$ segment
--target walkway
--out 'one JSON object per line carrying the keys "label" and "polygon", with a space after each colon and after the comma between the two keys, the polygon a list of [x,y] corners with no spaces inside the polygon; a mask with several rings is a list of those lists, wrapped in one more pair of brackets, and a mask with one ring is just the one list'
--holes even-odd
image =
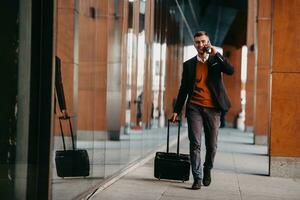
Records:
{"label": "walkway", "polygon": [[[192,176],[189,181],[183,183],[175,181],[158,180],[153,177],[153,159],[141,166],[133,170],[109,186],[98,190],[90,199],[97,200],[183,200],[187,199],[191,200],[195,199],[208,200],[274,200],[300,200],[300,179],[294,179],[271,177],[267,176],[268,172],[268,165],[267,146],[252,145],[252,133],[243,133],[233,129],[220,129],[219,142],[218,152],[215,161],[215,166],[212,175],[212,184],[208,187],[202,187],[201,190],[191,190]],[[188,140],[185,138],[181,143],[181,153],[188,153]]]}

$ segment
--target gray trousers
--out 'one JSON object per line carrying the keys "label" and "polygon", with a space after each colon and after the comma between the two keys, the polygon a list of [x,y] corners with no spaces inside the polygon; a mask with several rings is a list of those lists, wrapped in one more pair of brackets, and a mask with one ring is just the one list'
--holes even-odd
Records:
{"label": "gray trousers", "polygon": [[206,152],[204,166],[207,170],[213,168],[213,164],[215,155],[217,150],[217,141],[218,131],[220,124],[220,112],[213,108],[207,108],[190,103],[187,106],[187,115],[188,129],[188,133],[190,144],[190,154],[192,173],[195,181],[197,179],[202,179],[201,153],[201,145],[202,127],[204,130],[205,136],[205,140]]}

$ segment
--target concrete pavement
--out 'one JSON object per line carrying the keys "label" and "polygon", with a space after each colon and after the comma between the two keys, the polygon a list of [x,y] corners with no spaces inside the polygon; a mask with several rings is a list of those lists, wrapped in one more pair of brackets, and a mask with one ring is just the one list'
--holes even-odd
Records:
{"label": "concrete pavement", "polygon": [[[153,175],[154,170],[153,165],[153,159],[143,165],[136,168],[116,181],[108,187],[101,188],[89,198],[95,200],[183,200],[188,199],[221,200],[284,200],[300,200],[300,179],[281,178],[268,176],[268,159],[266,146],[253,145],[253,135],[250,133],[244,133],[234,129],[220,129],[218,144],[218,151],[215,160],[215,165],[212,174],[212,184],[208,187],[202,186],[201,190],[191,190],[192,176],[189,181],[182,183],[182,182],[166,180],[157,180]],[[188,141],[186,137],[181,143],[181,153],[188,153]],[[202,158],[204,158],[204,151],[202,151]],[[204,149],[204,143],[201,148]]]}

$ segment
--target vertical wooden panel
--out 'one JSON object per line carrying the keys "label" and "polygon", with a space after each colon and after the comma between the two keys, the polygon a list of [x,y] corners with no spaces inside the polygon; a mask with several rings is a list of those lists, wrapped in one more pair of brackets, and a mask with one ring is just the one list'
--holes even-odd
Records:
{"label": "vertical wooden panel", "polygon": [[123,12],[123,16],[122,31],[121,36],[122,34],[122,51],[121,60],[122,64],[121,73],[121,118],[121,126],[124,127],[126,126],[126,119],[127,99],[126,95],[127,87],[127,52],[128,28],[128,2],[127,0],[123,2],[123,8],[122,6]]}
{"label": "vertical wooden panel", "polygon": [[[56,30],[56,39],[55,43],[56,49],[56,54],[61,60],[61,73],[64,90],[66,102],[67,110],[70,115],[74,115],[73,110],[73,91],[74,84],[73,80],[74,74],[74,11],[74,3],[70,0],[64,1],[58,1],[57,7]],[[54,135],[59,135],[60,133],[59,125],[57,117],[60,115],[60,110],[57,102],[56,107],[57,115],[54,119]],[[65,133],[69,136],[69,131]]]}
{"label": "vertical wooden panel", "polygon": [[246,130],[249,129],[251,130],[253,128],[254,122],[254,81],[254,77],[255,69],[254,71],[255,61],[255,57],[254,52],[249,52],[250,51],[252,50],[248,49],[248,55],[247,70],[246,90],[246,103],[245,120]]}
{"label": "vertical wooden panel", "polygon": [[256,102],[255,107],[254,130],[255,136],[255,143],[260,144],[264,144],[269,133],[269,124],[270,118],[268,113],[270,112],[270,86],[271,52],[271,47],[270,49],[271,41],[271,10],[272,6],[270,0],[265,1],[258,1],[257,34],[257,47],[258,47],[256,75],[255,102]]}
{"label": "vertical wooden panel", "polygon": [[254,71],[256,61],[255,52],[257,50],[256,37],[256,27],[257,5],[257,0],[250,0],[252,1],[248,1],[248,5],[247,32],[247,39],[248,55],[247,62],[248,60],[247,67],[247,71],[246,92],[246,103],[245,120],[246,130],[248,127],[252,129],[254,122],[254,87],[255,69]]}
{"label": "vertical wooden panel", "polygon": [[[107,16],[104,14],[107,13],[106,1],[101,1],[101,4],[97,1],[80,1],[79,7],[79,55],[78,96],[78,129],[83,130],[106,130],[106,85],[107,63]],[[95,8],[95,16],[93,17],[91,12],[91,8]]]}
{"label": "vertical wooden panel", "polygon": [[154,9],[154,2],[152,1],[146,1],[145,20],[145,50],[146,48],[145,57],[145,78],[144,82],[143,111],[143,122],[146,126],[148,129],[151,125],[154,110],[152,86],[152,41],[153,37]]}
{"label": "vertical wooden panel", "polygon": [[176,58],[174,55],[174,53],[176,50],[176,45],[169,45],[167,49],[166,69],[166,90],[165,97],[166,95],[165,102],[165,107],[166,115],[169,116],[170,116],[173,111],[173,101],[177,94],[176,94],[179,87],[179,86],[175,84],[175,80],[179,78],[180,77],[176,77],[176,73],[175,72],[180,68],[178,67],[173,67],[175,66]]}
{"label": "vertical wooden panel", "polygon": [[138,42],[139,22],[139,1],[134,1],[133,6],[133,32],[132,51],[132,66],[131,76],[132,80],[131,81],[131,103],[130,101],[131,109],[131,120],[130,120],[132,124],[136,124],[137,119],[136,114],[137,116],[137,108],[136,104],[137,96],[137,64],[138,54]]}
{"label": "vertical wooden panel", "polygon": [[[272,88],[271,127],[271,156],[292,157],[300,157],[300,148],[299,144],[300,136],[299,130],[300,126],[300,119],[299,115],[300,111],[300,64],[298,56],[300,52],[298,47],[299,35],[300,30],[298,25],[300,22],[299,16],[300,6],[300,1],[292,0],[287,3],[285,0],[274,0],[274,16],[273,23],[274,27],[273,38],[274,43],[273,47]],[[294,167],[299,167],[295,165]]]}
{"label": "vertical wooden panel", "polygon": [[259,18],[270,19],[271,16],[272,0],[258,0],[258,14]]}
{"label": "vertical wooden panel", "polygon": [[299,23],[300,9],[300,4],[299,0],[281,1],[277,0],[274,6],[274,37],[273,58],[273,63],[272,72],[295,72],[300,73],[300,59],[298,55],[300,43],[300,33],[299,35],[300,29]]}
{"label": "vertical wooden panel", "polygon": [[[272,117],[271,128],[271,156],[293,157],[297,156],[298,158],[300,155],[300,145],[299,147],[300,135],[299,131],[300,129],[300,119],[299,115],[300,109],[300,73],[274,73],[272,76],[272,109],[271,113]],[[276,33],[274,37],[278,37]]]}

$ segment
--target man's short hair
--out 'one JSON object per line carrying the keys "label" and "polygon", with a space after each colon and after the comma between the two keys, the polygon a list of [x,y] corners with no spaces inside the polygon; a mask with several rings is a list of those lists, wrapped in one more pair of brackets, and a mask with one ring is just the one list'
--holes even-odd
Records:
{"label": "man's short hair", "polygon": [[209,37],[207,32],[203,31],[199,31],[194,34],[194,38],[197,37],[203,36],[204,35],[208,37]]}

